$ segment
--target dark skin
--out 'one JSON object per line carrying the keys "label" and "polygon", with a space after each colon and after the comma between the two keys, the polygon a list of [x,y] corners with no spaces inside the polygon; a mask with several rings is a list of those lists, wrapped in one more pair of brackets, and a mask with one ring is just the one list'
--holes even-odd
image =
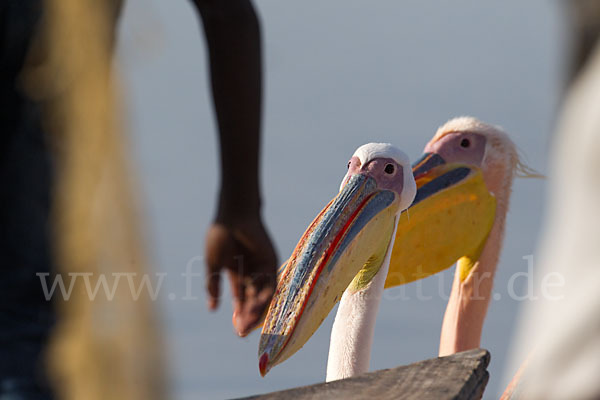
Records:
{"label": "dark skin", "polygon": [[221,271],[227,271],[232,291],[234,310],[232,320],[236,332],[241,336],[247,335],[258,323],[274,292],[276,284],[276,273],[277,259],[272,243],[262,221],[259,175],[259,169],[262,96],[262,74],[261,43],[259,22],[251,2],[247,0],[193,0],[201,17],[209,53],[212,90],[220,142],[221,178],[218,205],[214,220],[208,230],[206,238],[206,277],[209,309],[214,310],[218,307],[221,288]]}

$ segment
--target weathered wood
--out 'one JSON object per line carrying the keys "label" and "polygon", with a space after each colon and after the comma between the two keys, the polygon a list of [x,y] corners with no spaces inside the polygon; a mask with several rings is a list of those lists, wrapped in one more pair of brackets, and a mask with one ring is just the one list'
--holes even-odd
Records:
{"label": "weathered wood", "polygon": [[358,399],[370,399],[385,400],[390,399],[441,400],[457,400],[480,399],[487,383],[489,376],[487,369],[490,359],[490,353],[483,349],[476,349],[445,357],[426,360],[412,364],[365,374],[352,378],[328,383],[324,383],[244,398],[247,400],[272,400],[276,399],[295,400]]}

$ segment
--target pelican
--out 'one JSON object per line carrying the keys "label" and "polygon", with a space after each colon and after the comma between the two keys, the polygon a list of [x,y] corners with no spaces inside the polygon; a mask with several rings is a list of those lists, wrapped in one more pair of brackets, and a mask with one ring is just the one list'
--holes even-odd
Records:
{"label": "pelican", "polygon": [[[276,291],[265,320],[259,346],[259,369],[263,377],[270,368],[291,356],[308,340],[331,310],[344,291],[368,293],[365,301],[379,303],[385,280],[399,215],[411,205],[416,193],[416,184],[410,169],[409,159],[401,150],[389,144],[371,143],[358,148],[348,163],[348,170],[342,181],[339,194],[323,209],[307,229],[288,261],[279,279]],[[362,325],[361,316],[369,317],[361,312],[349,324]]]}
{"label": "pelican", "polygon": [[531,177],[541,177],[520,160],[515,144],[501,128],[490,125],[471,117],[462,117],[451,120],[438,129],[431,141],[424,148],[425,155],[421,163],[461,163],[480,168],[486,188],[494,196],[496,205],[493,221],[488,236],[473,254],[466,254],[458,260],[452,288],[442,325],[440,337],[439,357],[479,347],[483,325],[491,297],[494,277],[504,236],[506,215],[508,210],[514,176]]}
{"label": "pelican", "polygon": [[[494,164],[499,138],[508,139],[500,131],[473,118],[458,118],[441,127],[427,147],[425,155],[412,167],[418,190],[408,218],[398,222],[401,209],[379,213],[339,246],[334,235],[346,235],[343,231],[333,231],[331,238],[315,235],[335,222],[335,218],[341,217],[338,225],[351,224],[355,206],[337,205],[337,215],[330,212],[331,206],[351,188],[347,186],[370,160],[357,151],[349,163],[349,170],[343,181],[340,194],[321,212],[306,231],[284,269],[264,324],[259,347],[259,368],[262,376],[273,366],[287,359],[307,341],[343,293],[332,331],[326,380],[336,380],[368,371],[375,319],[383,289],[417,280],[446,269],[459,260],[459,270],[469,276],[470,271],[475,270],[496,222],[496,196],[485,186],[490,174],[488,168],[485,177],[480,167]],[[528,171],[516,156],[516,170]],[[328,274],[321,276],[314,272],[326,265]],[[452,150],[457,136],[462,135],[458,143],[458,150]],[[334,219],[325,221],[324,214]],[[402,171],[407,171],[408,165],[404,164]],[[312,274],[313,281],[304,278]],[[396,192],[400,198],[407,194]]]}
{"label": "pelican", "polygon": [[[389,266],[398,264],[391,261],[392,249],[399,240],[414,244],[413,236],[423,237],[422,227],[426,225],[431,247],[448,233],[440,221],[446,220],[448,227],[457,226],[456,219],[481,219],[482,210],[489,206],[489,201],[478,194],[465,196],[452,187],[459,182],[476,187],[481,178],[477,171],[461,166],[438,166],[434,163],[423,165],[417,181],[421,187],[417,195],[419,203],[410,219],[398,223],[400,213],[410,205],[415,195],[415,183],[408,159],[401,151],[390,145],[370,144],[358,149],[348,163],[348,171],[342,182],[340,192],[315,219],[304,234],[280,275],[278,285],[265,319],[259,345],[259,369],[263,376],[275,365],[282,362],[293,354],[310,338],[338,300],[342,297],[332,336],[332,348],[329,365],[336,365],[334,372],[328,373],[328,380],[354,375],[368,369],[375,317]],[[439,271],[442,264],[446,269],[460,256],[469,252],[473,246],[464,246],[456,239],[456,246],[449,246],[458,256],[449,255],[447,249],[427,251],[427,256],[413,257],[409,252],[403,261],[402,273],[394,273],[393,285],[408,282]],[[474,229],[467,233],[474,237],[484,237]],[[439,197],[438,191],[447,192],[449,196]],[[447,212],[449,208],[456,208],[454,215]],[[335,326],[342,327],[337,335]],[[470,244],[476,239],[463,241]],[[336,352],[341,356],[334,360]],[[471,187],[469,193],[477,191]]]}
{"label": "pelican", "polygon": [[[539,178],[543,177],[520,160],[516,146],[509,137],[501,128],[484,123],[472,117],[462,117],[451,120],[438,129],[431,141],[426,145],[423,158],[416,163],[415,170],[427,164],[462,163],[481,169],[484,182],[487,189],[494,197],[496,206],[493,215],[489,232],[474,252],[465,253],[458,261],[451,293],[444,316],[440,337],[439,356],[445,356],[480,347],[481,335],[490,300],[494,277],[504,236],[505,224],[514,177]],[[528,365],[527,359],[521,366],[504,393],[503,398],[510,398]],[[467,221],[462,221],[463,227],[469,228]],[[390,282],[386,282],[386,287],[394,285]],[[482,227],[482,220],[477,224]],[[387,279],[393,278],[390,273]]]}

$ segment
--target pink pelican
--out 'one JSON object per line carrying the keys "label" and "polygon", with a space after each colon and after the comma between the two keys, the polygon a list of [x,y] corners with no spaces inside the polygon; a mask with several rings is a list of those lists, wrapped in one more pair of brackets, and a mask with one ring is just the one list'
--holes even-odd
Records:
{"label": "pink pelican", "polygon": [[461,163],[480,168],[488,191],[494,196],[496,205],[492,226],[487,237],[474,254],[466,254],[458,260],[451,293],[442,324],[440,339],[439,355],[443,356],[480,347],[481,334],[492,291],[495,271],[498,263],[504,235],[506,215],[508,210],[514,176],[533,177],[541,177],[520,160],[515,144],[502,129],[482,122],[472,117],[454,118],[440,127],[432,139],[425,147],[426,158],[443,160],[447,163]]}

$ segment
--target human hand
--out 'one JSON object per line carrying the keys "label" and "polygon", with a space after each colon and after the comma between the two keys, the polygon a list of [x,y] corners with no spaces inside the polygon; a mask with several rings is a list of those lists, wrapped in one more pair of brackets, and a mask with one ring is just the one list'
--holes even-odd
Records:
{"label": "human hand", "polygon": [[239,336],[245,336],[259,323],[265,309],[269,304],[276,286],[276,271],[277,261],[273,246],[258,214],[250,217],[237,218],[233,221],[216,221],[209,227],[206,238],[206,264],[208,300],[208,308],[213,311],[218,307],[220,292],[220,276],[223,269],[227,270],[232,291],[233,303],[233,312],[232,321],[234,328]]}

